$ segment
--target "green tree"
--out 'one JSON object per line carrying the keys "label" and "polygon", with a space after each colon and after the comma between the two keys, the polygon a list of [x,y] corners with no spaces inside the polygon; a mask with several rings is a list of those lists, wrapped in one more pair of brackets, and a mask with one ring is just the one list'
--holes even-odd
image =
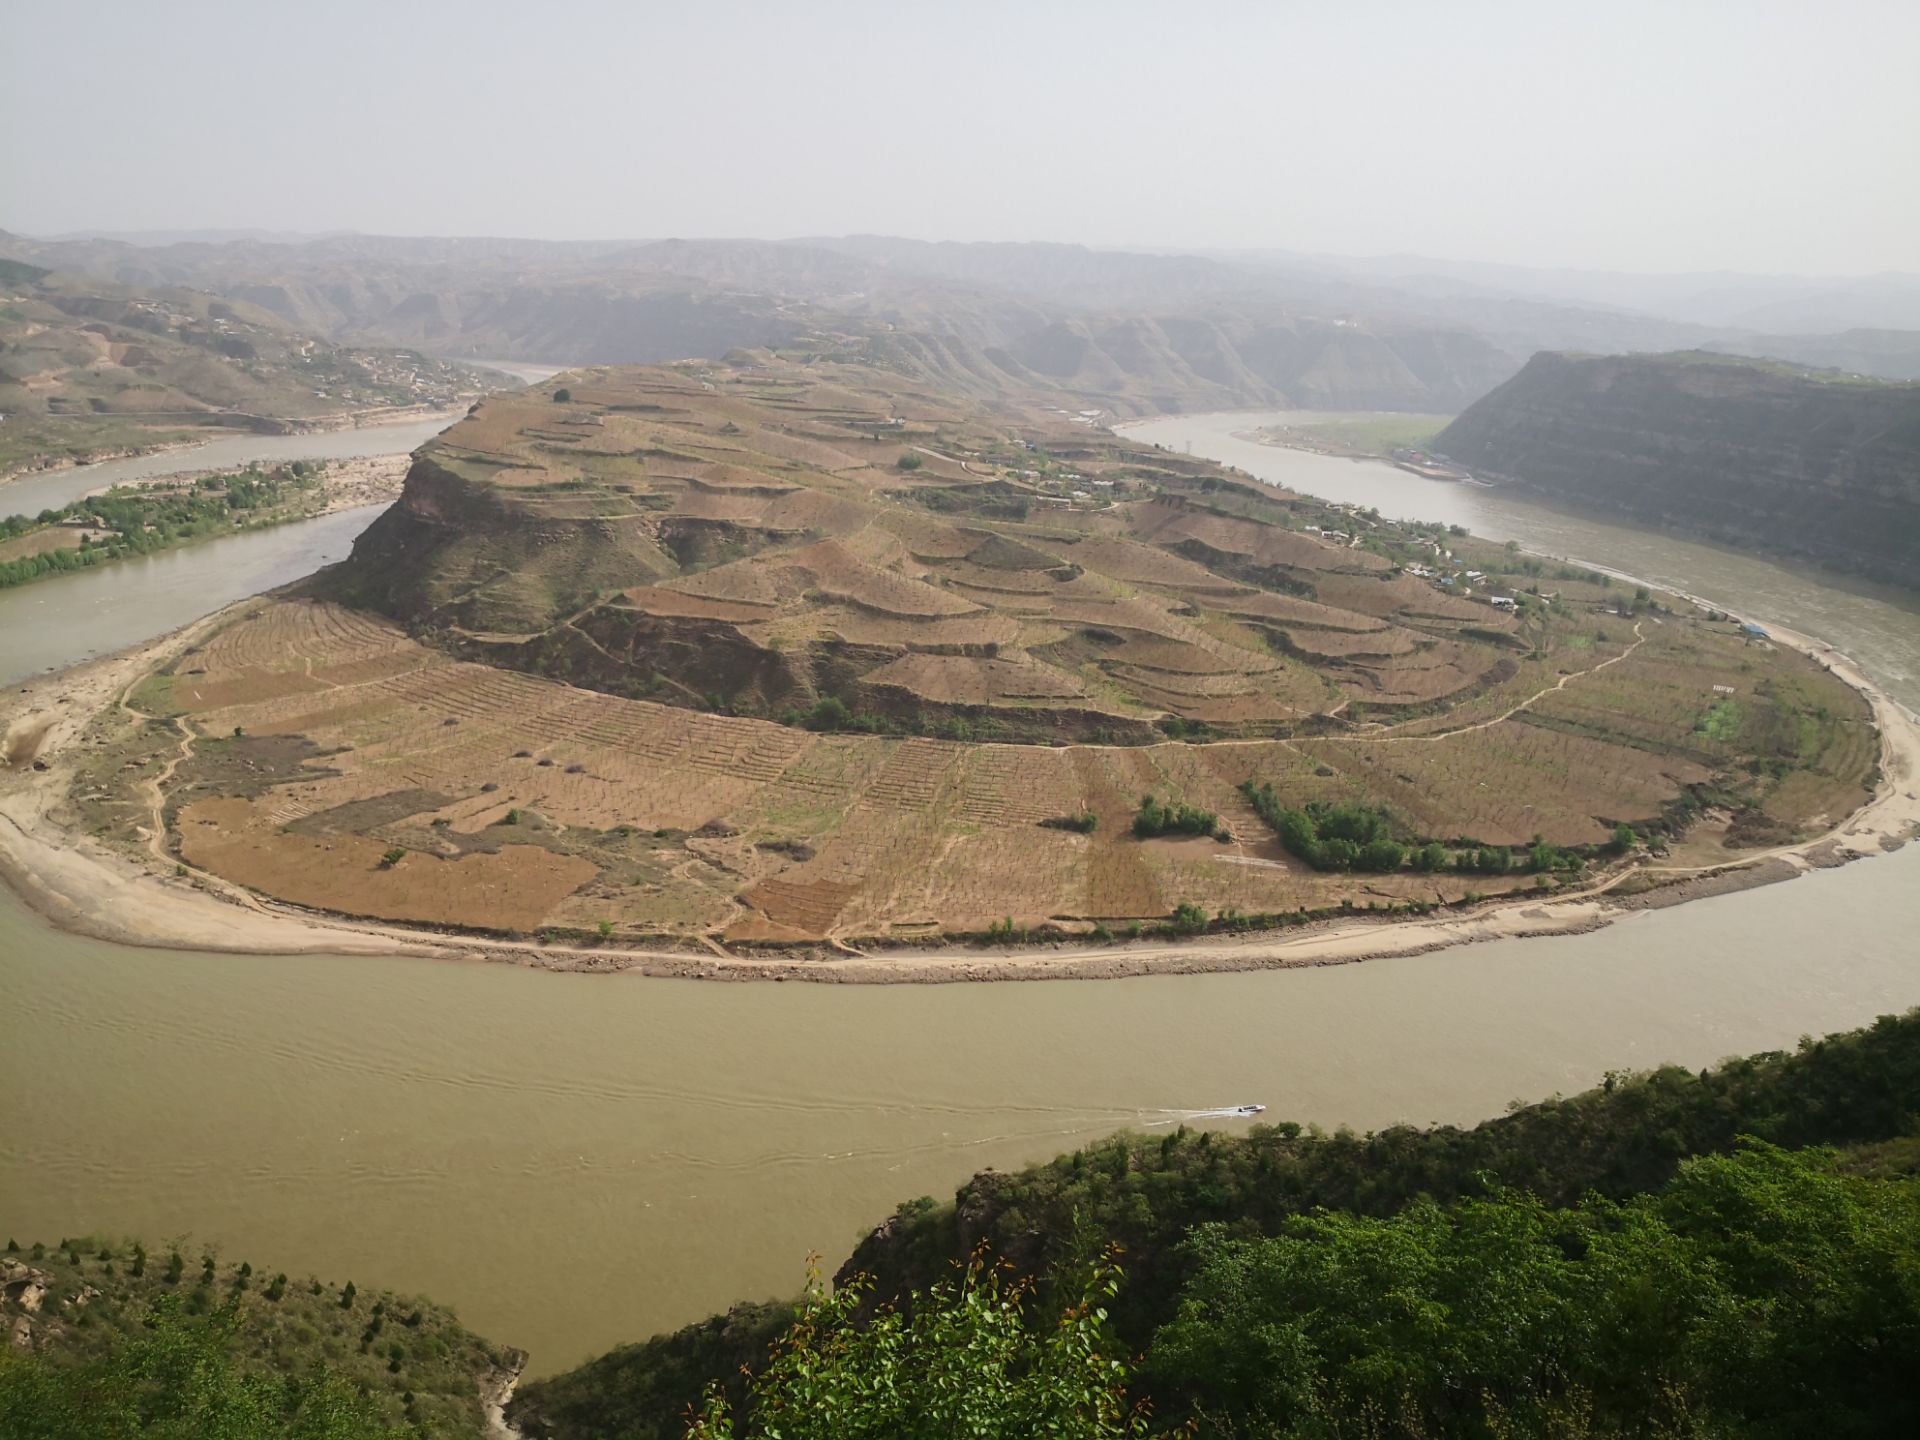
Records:
{"label": "green tree", "polygon": [[571,403],[573,398],[570,388],[562,387],[554,392],[553,400],[557,403],[564,404]]}
{"label": "green tree", "polygon": [[1825,1152],[1789,1152],[1752,1141],[1737,1153],[1689,1160],[1660,1192],[1619,1202],[1593,1197],[1563,1210],[1511,1189],[1441,1205],[1421,1199],[1391,1218],[1326,1213],[1293,1219],[1269,1239],[1238,1241],[1219,1225],[1202,1227],[1188,1246],[1198,1268],[1172,1321],[1157,1332],[1148,1373],[1224,1434],[1338,1435],[1370,1415],[1377,1435],[1571,1434],[1632,1434],[1777,1436],[1915,1433],[1920,1407],[1903,1359],[1920,1340],[1920,1293],[1907,1280],[1920,1253],[1920,1185],[1839,1174]]}
{"label": "green tree", "polygon": [[1180,902],[1175,908],[1171,918],[1171,924],[1176,931],[1183,934],[1196,934],[1204,932],[1208,927],[1208,917],[1204,908],[1191,902]]}
{"label": "green tree", "polygon": [[1387,837],[1381,837],[1368,841],[1362,848],[1356,864],[1356,868],[1375,873],[1388,873],[1399,870],[1407,858],[1407,847]]}
{"label": "green tree", "polygon": [[815,1273],[792,1325],[774,1347],[773,1359],[750,1383],[750,1408],[743,1422],[720,1393],[712,1392],[687,1434],[690,1440],[969,1440],[1102,1440],[1151,1434],[1145,1414],[1128,1397],[1129,1368],[1108,1335],[1106,1304],[1119,1288],[1119,1271],[1103,1265],[1056,1321],[1042,1319],[1032,1288],[976,1254],[956,1279],[932,1287],[903,1308],[883,1306],[863,1324],[860,1315],[872,1287],[864,1276],[826,1296]]}
{"label": "green tree", "polygon": [[1213,835],[1218,829],[1218,818],[1214,812],[1174,802],[1161,803],[1153,794],[1143,796],[1132,826],[1136,838],[1147,839],[1166,834]]}
{"label": "green tree", "polygon": [[1345,871],[1353,869],[1360,854],[1360,848],[1351,840],[1337,836],[1321,840],[1316,847],[1317,860],[1309,861],[1317,868],[1330,871]]}
{"label": "green tree", "polygon": [[324,1368],[299,1378],[245,1370],[234,1357],[235,1311],[227,1306],[203,1318],[187,1317],[177,1297],[162,1297],[142,1327],[119,1336],[101,1352],[78,1361],[43,1355],[0,1358],[0,1434],[11,1440],[130,1440],[134,1437],[162,1437],[167,1440],[397,1440],[409,1433],[384,1424],[369,1397]]}
{"label": "green tree", "polygon": [[816,731],[836,731],[846,728],[852,720],[852,714],[845,702],[834,696],[826,696],[819,700],[806,715],[804,721],[806,728]]}

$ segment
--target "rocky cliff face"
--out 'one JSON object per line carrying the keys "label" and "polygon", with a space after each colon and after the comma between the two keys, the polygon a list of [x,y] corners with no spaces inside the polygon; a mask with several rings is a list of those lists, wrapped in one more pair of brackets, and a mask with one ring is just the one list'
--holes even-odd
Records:
{"label": "rocky cliff face", "polygon": [[1691,352],[1663,356],[1582,357],[1545,353],[1452,422],[1435,446],[1478,472],[1507,479],[1543,498],[1736,546],[1792,555],[1876,579],[1920,587],[1920,384],[1857,383],[1775,364]]}

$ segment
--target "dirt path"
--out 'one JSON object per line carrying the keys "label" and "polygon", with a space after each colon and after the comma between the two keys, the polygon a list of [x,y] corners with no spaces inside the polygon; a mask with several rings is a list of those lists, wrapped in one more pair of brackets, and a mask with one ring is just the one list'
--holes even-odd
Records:
{"label": "dirt path", "polygon": [[919,453],[957,465],[963,472],[981,479],[991,479],[995,477],[983,472],[974,470],[964,459],[946,454],[923,446],[910,447]]}
{"label": "dirt path", "polygon": [[[1344,743],[1395,743],[1436,742],[1487,729],[1506,722],[1547,696],[1563,689],[1569,684],[1628,659],[1647,639],[1637,621],[1634,627],[1635,641],[1618,655],[1585,669],[1562,676],[1556,684],[1546,687],[1495,716],[1455,728],[1414,735],[1390,734],[1392,727],[1378,726],[1353,733],[1313,737],[1338,740]],[[1251,737],[1207,741],[1210,746],[1229,747],[1238,746],[1291,745],[1291,737]],[[1121,745],[1086,746],[1086,748],[1123,749],[1139,748]],[[1337,715],[1352,702],[1347,699],[1327,715]]]}
{"label": "dirt path", "polygon": [[[149,798],[149,818],[145,848],[162,869],[171,866],[177,878],[189,878],[226,899],[258,913],[267,913],[259,899],[248,890],[212,873],[200,869],[168,853],[166,846],[168,831],[165,819],[166,787],[180,766],[193,757],[193,743],[199,737],[189,720],[177,716],[170,724],[181,737],[175,752],[156,775],[142,783]],[[141,725],[160,723],[159,718],[138,710],[130,704],[130,687],[120,700],[120,708]]]}
{"label": "dirt path", "polygon": [[[784,952],[746,956],[695,941],[680,950],[484,941],[397,926],[322,916],[257,895],[191,867],[183,877],[165,851],[163,785],[192,754],[192,727],[183,727],[178,751],[149,789],[154,825],[146,851],[163,862],[161,874],[64,827],[53,816],[70,787],[87,721],[119,704],[146,724],[156,721],[130,705],[137,680],[232,617],[246,601],[161,640],[32,683],[0,701],[0,733],[38,735],[37,753],[50,767],[0,772],[0,872],[30,904],[65,928],[105,939],[158,947],[257,953],[395,954],[502,961],[550,969],[723,979],[792,979],[839,983],[937,983],[978,980],[1089,978],[1333,964],[1389,955],[1416,954],[1480,940],[1581,932],[1602,926],[1620,912],[1608,893],[1639,868],[1626,868],[1579,890],[1518,896],[1415,920],[1341,919],[1285,931],[1185,940],[996,949],[953,946],[861,952],[840,941],[803,956]],[[1728,884],[1763,883],[1783,873],[1893,849],[1920,831],[1920,720],[1879,691],[1852,662],[1812,640],[1776,629],[1774,640],[1814,654],[1869,698],[1882,739],[1882,781],[1873,799],[1827,834],[1805,843],[1747,855],[1724,866],[1672,868],[1667,874],[1733,877]]]}
{"label": "dirt path", "polygon": [[1634,629],[1635,641],[1618,655],[1590,667],[1564,676],[1553,686],[1546,687],[1497,716],[1454,729],[1412,736],[1362,734],[1344,738],[1356,741],[1435,741],[1484,730],[1503,723],[1547,696],[1565,688],[1568,684],[1626,660],[1646,641],[1640,623],[1636,622]]}

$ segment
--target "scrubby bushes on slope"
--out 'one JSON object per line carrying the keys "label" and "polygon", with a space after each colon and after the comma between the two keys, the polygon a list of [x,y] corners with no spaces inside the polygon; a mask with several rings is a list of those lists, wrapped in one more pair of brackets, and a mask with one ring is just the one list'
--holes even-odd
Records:
{"label": "scrubby bushes on slope", "polygon": [[964,1437],[968,1440],[1023,1440],[1046,1435],[1063,1440],[1120,1440],[1153,1434],[1146,1412],[1128,1399],[1129,1366],[1115,1353],[1100,1302],[1119,1288],[1119,1271],[1107,1264],[1092,1271],[1075,1303],[1046,1317],[1037,1314],[1027,1286],[977,1255],[956,1277],[935,1284],[909,1306],[863,1315],[867,1286],[849,1283],[829,1297],[814,1283],[750,1387],[750,1406],[743,1417],[718,1391],[709,1394],[687,1440],[858,1440],[862,1437]]}
{"label": "scrubby bushes on slope", "polygon": [[139,1243],[111,1244],[91,1238],[66,1239],[51,1247],[6,1236],[0,1266],[0,1437],[12,1440],[110,1440],[133,1435],[176,1437],[293,1437],[297,1440],[478,1440],[485,1428],[480,1389],[516,1372],[525,1356],[475,1336],[445,1310],[424,1300],[273,1274],[204,1253],[193,1262],[175,1246],[150,1252]]}
{"label": "scrubby bushes on slope", "polygon": [[1443,1206],[1423,1199],[1390,1218],[1326,1212],[1289,1221],[1278,1236],[1233,1240],[1224,1226],[1204,1226],[1186,1246],[1198,1268],[1150,1350],[1146,1370],[1155,1395],[1202,1420],[1202,1433],[1296,1435],[1884,1435],[1920,1433],[1920,1394],[1909,1369],[1920,1344],[1920,1179],[1874,1179],[1839,1172],[1829,1151],[1784,1151],[1757,1142],[1731,1154],[1690,1159],[1660,1191],[1618,1202],[1595,1196],[1562,1209],[1509,1189]]}
{"label": "scrubby bushes on slope", "polygon": [[[1591,1410],[1590,1434],[1769,1434],[1758,1411],[1741,1408],[1752,1374],[1835,1372],[1827,1399],[1855,1434],[1870,1434],[1901,1402],[1876,1354],[1913,1335],[1917,1251],[1897,1233],[1916,1214],[1912,1179],[1857,1184],[1826,1160],[1752,1148],[1722,1164],[1680,1170],[1690,1157],[1732,1155],[1744,1135],[1783,1148],[1885,1142],[1911,1133],[1920,1107],[1920,1011],[1863,1030],[1694,1072],[1676,1068],[1610,1076],[1603,1088],[1529,1107],[1469,1129],[1395,1127],[1372,1135],[1304,1133],[1297,1125],[1258,1126],[1242,1139],[1205,1132],[1122,1136],[1014,1175],[979,1175],[948,1205],[913,1201],[861,1245],[840,1276],[868,1275],[882,1299],[924,1293],[982,1246],[1042,1284],[1036,1303],[1058,1310],[1070,1298],[1049,1277],[1080,1273],[1088,1257],[1117,1244],[1128,1278],[1108,1308],[1119,1345],[1151,1357],[1147,1385],[1162,1415],[1203,1414],[1220,1434],[1536,1434],[1527,1417],[1550,1417],[1565,1435]],[[623,1350],[525,1389],[515,1413],[533,1436],[675,1437],[708,1383],[759,1362],[796,1312],[772,1306],[693,1358],[680,1335]],[[1237,1271],[1309,1276],[1330,1245],[1361,1257],[1427,1256],[1406,1270],[1404,1314],[1358,1283],[1347,1297],[1348,1339],[1303,1330],[1283,1417],[1266,1391],[1236,1389],[1244,1312],[1227,1305]],[[1611,1346],[1578,1375],[1559,1373],[1568,1337],[1541,1320],[1533,1331],[1513,1388],[1485,1397],[1432,1380],[1491,1343],[1470,1307],[1449,1320],[1450,1295],[1525,1281],[1540,1304],[1604,1293],[1617,1301]],[[1631,1415],[1642,1378],[1631,1348],[1640,1330],[1681,1347],[1665,1364],[1699,1414]],[[1392,1407],[1354,1387],[1374,1351]],[[1633,1295],[1694,1307],[1637,1318],[1626,1306]],[[1567,1270],[1599,1253],[1617,1267]],[[1306,1324],[1278,1309],[1260,1323]],[[1768,1274],[1795,1294],[1767,1296]],[[1407,1328],[1404,1353],[1381,1346]],[[1339,1299],[1337,1266],[1322,1299]],[[1235,1305],[1268,1304],[1253,1290]]]}
{"label": "scrubby bushes on slope", "polygon": [[391,1423],[371,1396],[324,1368],[304,1378],[244,1368],[235,1357],[230,1313],[191,1318],[176,1300],[156,1308],[142,1331],[130,1333],[76,1364],[17,1358],[0,1359],[0,1434],[11,1440],[129,1440],[133,1437],[219,1437],[223,1440],[402,1440],[420,1432]]}

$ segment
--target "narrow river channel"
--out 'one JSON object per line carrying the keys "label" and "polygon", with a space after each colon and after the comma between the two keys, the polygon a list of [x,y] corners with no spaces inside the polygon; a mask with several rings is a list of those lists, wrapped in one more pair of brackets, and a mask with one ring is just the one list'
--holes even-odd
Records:
{"label": "narrow river channel", "polygon": [[[837,1264],[861,1232],[911,1196],[947,1193],[975,1169],[1038,1160],[1121,1127],[1169,1123],[1179,1112],[1260,1101],[1278,1118],[1358,1126],[1489,1117],[1512,1100],[1591,1086],[1610,1068],[1672,1061],[1695,1066],[1920,1004],[1920,845],[1899,854],[1757,891],[1636,916],[1593,935],[1517,941],[1311,971],[1123,980],[862,988],[642,980],[398,959],[213,955],[127,949],[58,933],[0,892],[0,1230],[24,1241],[88,1232],[202,1239],[256,1265],[433,1293],[489,1337],[531,1349],[536,1373],[690,1320],[736,1299],[793,1291],[809,1248]],[[1915,704],[1920,624],[1895,598],[1852,593],[1713,551],[1694,558],[1667,541],[1556,517],[1508,518],[1478,507],[1456,517],[1485,534],[1528,523],[1527,543],[1671,580],[1832,640]],[[1156,421],[1144,434],[1337,499],[1331,472],[1385,510],[1453,518],[1442,502],[1479,505],[1489,492],[1385,499],[1400,472],[1220,441],[1248,419]],[[81,591],[35,617],[38,667],[144,639],[149,619]],[[203,611],[224,600],[243,559],[208,546],[171,557],[199,569]],[[277,576],[299,565],[300,546],[249,560]],[[19,610],[0,619],[11,670]],[[302,527],[236,539],[264,545]]]}
{"label": "narrow river channel", "polygon": [[279,436],[233,436],[184,447],[85,466],[56,469],[0,482],[0,517],[18,514],[36,515],[46,509],[58,509],[95,490],[169,475],[242,468],[254,462],[269,466],[301,460],[335,460],[410,452],[449,426],[457,416],[440,415],[417,421]]}

